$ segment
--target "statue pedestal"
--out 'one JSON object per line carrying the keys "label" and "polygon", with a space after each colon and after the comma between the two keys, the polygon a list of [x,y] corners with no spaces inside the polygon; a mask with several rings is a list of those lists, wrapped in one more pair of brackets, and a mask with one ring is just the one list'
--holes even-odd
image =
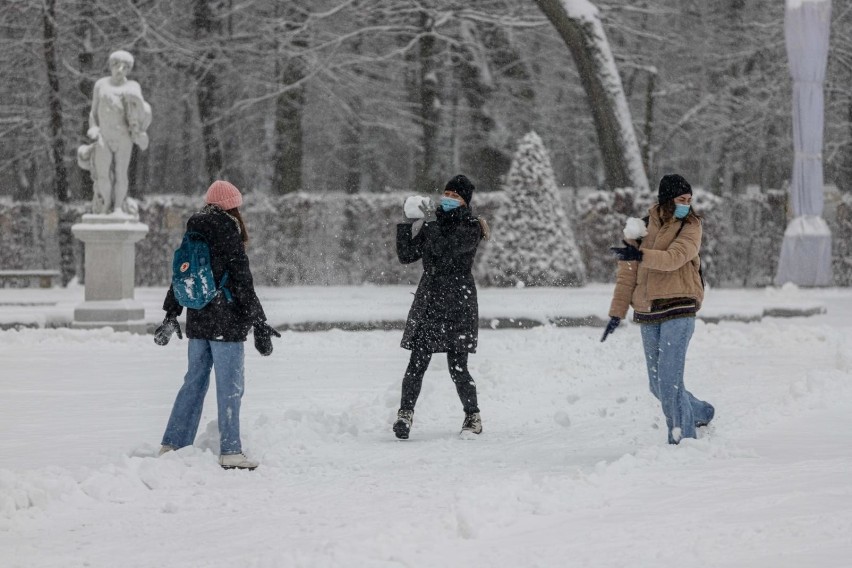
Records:
{"label": "statue pedestal", "polygon": [[91,214],[83,215],[81,222],[73,225],[71,229],[76,238],[85,243],[85,301],[74,309],[73,328],[90,328],[111,327],[117,331],[127,331],[145,334],[144,307],[134,299],[135,261],[135,243],[143,239],[148,231],[148,226],[139,222],[137,217],[119,213],[105,215]]}
{"label": "statue pedestal", "polygon": [[819,216],[799,216],[790,221],[785,232],[775,281],[776,285],[781,286],[788,282],[801,286],[812,287],[833,286],[832,253],[832,239],[830,230],[826,222]]}

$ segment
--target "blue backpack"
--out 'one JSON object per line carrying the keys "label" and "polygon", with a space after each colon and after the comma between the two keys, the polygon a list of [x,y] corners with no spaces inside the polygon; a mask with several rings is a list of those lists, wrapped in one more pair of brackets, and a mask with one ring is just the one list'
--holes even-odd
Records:
{"label": "blue backpack", "polygon": [[228,279],[228,272],[224,274],[220,283],[216,285],[211,263],[209,246],[200,233],[188,231],[184,235],[181,245],[174,253],[173,262],[172,289],[175,297],[179,304],[185,307],[198,310],[203,308],[218,295],[220,290],[224,293],[227,302],[232,302],[231,292],[225,287]]}

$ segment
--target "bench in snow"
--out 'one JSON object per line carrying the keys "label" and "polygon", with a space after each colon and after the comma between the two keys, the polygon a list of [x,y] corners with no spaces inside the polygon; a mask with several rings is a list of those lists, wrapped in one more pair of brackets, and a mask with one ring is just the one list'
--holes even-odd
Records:
{"label": "bench in snow", "polygon": [[53,286],[55,281],[59,278],[60,272],[56,270],[47,270],[40,269],[36,270],[0,270],[0,287],[6,287],[7,283],[15,287],[30,287],[37,286],[43,288],[49,288]]}

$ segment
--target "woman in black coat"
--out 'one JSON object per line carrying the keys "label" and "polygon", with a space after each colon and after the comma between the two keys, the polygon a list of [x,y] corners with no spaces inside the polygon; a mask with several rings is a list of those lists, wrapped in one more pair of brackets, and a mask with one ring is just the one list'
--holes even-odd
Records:
{"label": "woman in black coat", "polygon": [[[193,444],[199,425],[203,403],[209,385],[211,369],[215,368],[220,444],[220,465],[226,469],[256,469],[257,462],[250,460],[242,453],[239,416],[244,384],[244,345],[249,329],[254,328],[255,346],[263,356],[272,353],[271,335],[281,335],[266,323],[266,317],[255,291],[245,247],[248,237],[239,209],[243,199],[237,188],[228,182],[219,180],[210,185],[205,198],[206,206],[187,221],[187,233],[193,233],[208,244],[210,263],[216,284],[223,288],[211,301],[199,309],[187,308],[188,368],[183,385],[177,395],[162,442],[161,454]],[[165,346],[174,332],[182,337],[177,318],[184,310],[170,285],[163,305],[166,315],[163,324],[155,331],[155,343]]]}
{"label": "woman in black coat", "polygon": [[[471,272],[478,244],[482,238],[487,238],[487,224],[473,215],[469,206],[475,187],[466,176],[457,175],[448,182],[434,219],[427,217],[415,235],[411,222],[399,224],[397,228],[397,252],[400,262],[407,264],[423,259],[423,272],[407,320],[401,346],[412,351],[410,361],[403,380],[401,403],[393,430],[398,438],[407,440],[413,421],[413,411],[422,386],[422,380],[433,353],[447,353],[449,370],[465,412],[462,433],[481,434],[482,428],[477,399],[476,385],[467,368],[468,354],[475,353],[478,339],[478,307],[476,286]],[[428,215],[434,212],[423,211]]]}

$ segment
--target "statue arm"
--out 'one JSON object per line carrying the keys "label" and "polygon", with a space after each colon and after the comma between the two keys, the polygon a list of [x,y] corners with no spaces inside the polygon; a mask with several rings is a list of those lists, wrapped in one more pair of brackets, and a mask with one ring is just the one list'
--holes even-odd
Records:
{"label": "statue arm", "polygon": [[100,86],[99,81],[96,81],[93,89],[92,102],[89,117],[89,128],[86,134],[92,139],[97,139],[99,134],[99,126],[97,117],[98,113],[99,95]]}
{"label": "statue arm", "polygon": [[149,142],[146,132],[151,122],[151,107],[143,98],[140,85],[134,81],[129,81],[127,85],[128,91],[124,96],[127,103],[126,110],[127,114],[126,118],[130,129],[132,140],[138,145],[141,150],[146,150],[148,146]]}

